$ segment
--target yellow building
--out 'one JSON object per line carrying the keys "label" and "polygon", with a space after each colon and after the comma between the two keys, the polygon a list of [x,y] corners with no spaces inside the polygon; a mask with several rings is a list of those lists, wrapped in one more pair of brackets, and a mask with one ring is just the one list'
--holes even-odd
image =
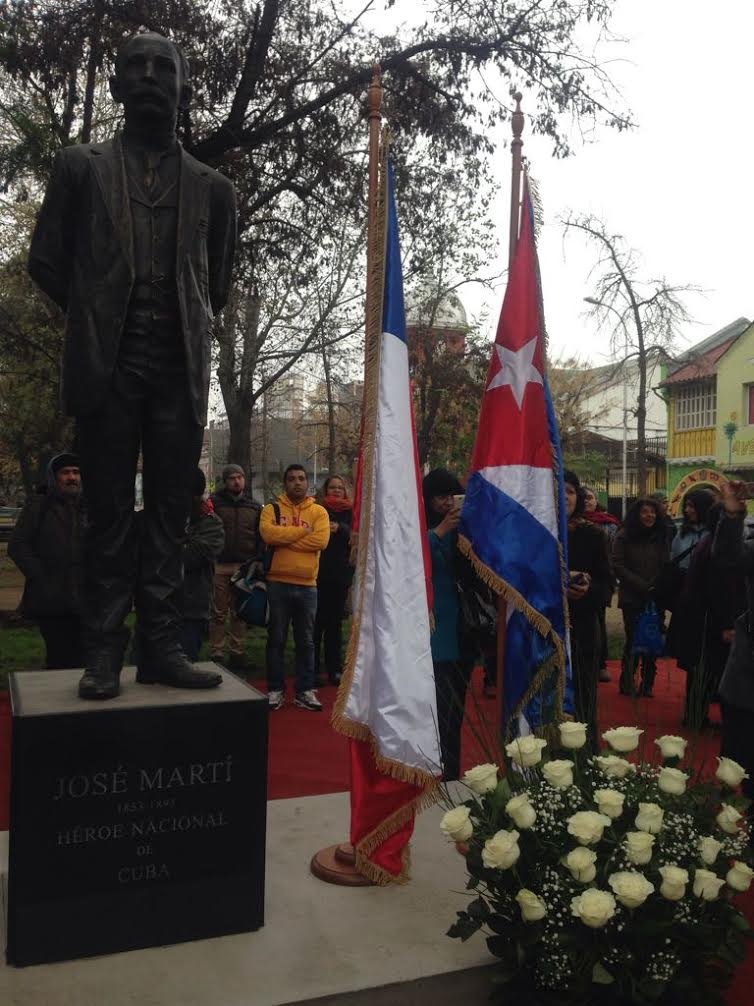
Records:
{"label": "yellow building", "polygon": [[669,371],[661,385],[668,407],[667,478],[670,513],[675,516],[681,512],[683,496],[691,488],[702,486],[718,488],[730,473],[749,477],[754,465],[754,325],[745,318],[740,318],[691,349]]}

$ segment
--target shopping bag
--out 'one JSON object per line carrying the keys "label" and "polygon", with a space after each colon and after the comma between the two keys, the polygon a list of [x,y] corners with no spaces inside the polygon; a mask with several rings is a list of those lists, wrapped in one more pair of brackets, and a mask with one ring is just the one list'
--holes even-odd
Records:
{"label": "shopping bag", "polygon": [[658,612],[654,602],[649,602],[642,611],[637,622],[633,638],[632,649],[634,653],[646,655],[650,657],[658,657],[662,655],[664,648],[664,640]]}

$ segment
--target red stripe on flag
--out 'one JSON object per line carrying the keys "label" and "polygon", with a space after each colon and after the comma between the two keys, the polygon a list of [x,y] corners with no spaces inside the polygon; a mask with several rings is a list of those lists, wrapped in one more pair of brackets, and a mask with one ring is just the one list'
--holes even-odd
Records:
{"label": "red stripe on flag", "polygon": [[[357,868],[360,856],[378,870],[386,872],[397,881],[406,878],[408,844],[413,833],[416,805],[424,796],[425,788],[395,779],[378,770],[370,742],[351,739],[350,744],[351,778],[351,842],[357,854]],[[372,872],[367,868],[365,872],[367,876]]]}

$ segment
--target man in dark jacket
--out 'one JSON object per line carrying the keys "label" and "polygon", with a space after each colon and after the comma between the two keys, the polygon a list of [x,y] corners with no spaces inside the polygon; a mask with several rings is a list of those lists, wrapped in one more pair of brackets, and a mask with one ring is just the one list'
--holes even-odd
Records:
{"label": "man in dark jacket", "polygon": [[214,577],[212,618],[210,626],[210,643],[212,660],[225,663],[225,646],[226,620],[229,620],[229,658],[228,665],[231,669],[241,671],[245,669],[244,646],[246,626],[236,615],[232,597],[231,578],[243,562],[257,555],[259,550],[258,530],[261,508],[245,490],[246,484],[244,471],[239,465],[227,464],[222,473],[224,488],[214,493],[211,498],[214,511],[223,523],[225,536],[225,544],[216,564]]}
{"label": "man in dark jacket", "polygon": [[52,669],[81,667],[84,661],[81,616],[82,572],[81,541],[82,524],[81,481],[78,458],[74,454],[62,453],[53,458],[48,466],[46,488],[28,500],[17,522],[8,546],[8,554],[26,578],[21,607],[23,615],[37,622],[46,645],[46,668]]}
{"label": "man in dark jacket", "polygon": [[[736,619],[732,645],[719,687],[723,720],[721,755],[734,759],[746,769],[748,776],[743,782],[742,791],[749,800],[754,800],[754,543],[744,538],[744,519],[746,515],[746,484],[731,479],[723,490],[723,511],[712,542],[712,557],[719,567],[733,569],[745,578],[746,602],[747,610]],[[754,802],[748,808],[749,819],[754,825]]]}
{"label": "man in dark jacket", "polygon": [[207,635],[212,602],[214,563],[221,553],[224,545],[224,531],[222,522],[215,513],[211,501],[203,499],[206,486],[205,476],[201,469],[197,469],[193,490],[192,507],[186,538],[182,550],[184,573],[181,632],[181,645],[186,656],[193,662],[197,660],[202,642]]}

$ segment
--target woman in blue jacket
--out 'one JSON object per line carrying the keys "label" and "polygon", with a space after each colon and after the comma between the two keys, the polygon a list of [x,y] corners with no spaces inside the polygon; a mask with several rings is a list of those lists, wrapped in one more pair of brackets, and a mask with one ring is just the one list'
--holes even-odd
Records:
{"label": "woman in blue jacket", "polygon": [[424,477],[423,493],[432,564],[433,604],[434,627],[431,636],[431,647],[436,688],[438,724],[443,774],[445,781],[459,779],[460,770],[461,734],[466,693],[474,661],[468,646],[464,644],[456,577],[456,551],[460,506],[455,497],[463,494],[463,489],[457,478],[445,469],[435,469]]}

